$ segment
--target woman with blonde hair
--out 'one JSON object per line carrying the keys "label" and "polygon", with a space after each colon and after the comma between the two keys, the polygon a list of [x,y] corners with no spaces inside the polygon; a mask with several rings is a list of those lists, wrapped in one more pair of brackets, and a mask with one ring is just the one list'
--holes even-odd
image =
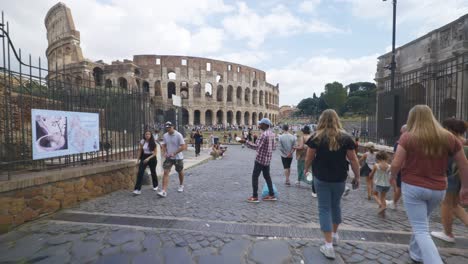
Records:
{"label": "woman with blonde hair", "polygon": [[468,164],[460,141],[451,133],[442,127],[434,117],[430,108],[426,105],[416,105],[410,110],[407,122],[407,131],[401,135],[395,156],[391,165],[392,183],[395,183],[396,176],[401,169],[403,200],[407,215],[411,225],[413,234],[409,246],[409,254],[411,259],[416,262],[433,263],[443,263],[436,247],[429,233],[429,217],[431,213],[440,203],[444,197],[447,186],[446,172],[449,156],[453,157],[459,169],[461,177],[468,177]]}
{"label": "woman with blonde hair", "polygon": [[348,160],[351,162],[351,166],[355,175],[353,182],[353,187],[358,187],[360,177],[358,160],[355,151],[355,143],[350,135],[347,134],[343,129],[338,116],[334,110],[328,109],[321,114],[315,134],[310,137],[306,144],[309,148],[307,150],[305,168],[306,175],[309,171],[312,164],[314,178],[313,183],[317,192],[320,226],[325,238],[325,245],[320,247],[320,251],[328,258],[335,259],[335,254],[333,245],[337,245],[339,237],[337,233],[338,227],[342,221],[340,204],[342,195],[345,189],[345,185],[349,165]]}

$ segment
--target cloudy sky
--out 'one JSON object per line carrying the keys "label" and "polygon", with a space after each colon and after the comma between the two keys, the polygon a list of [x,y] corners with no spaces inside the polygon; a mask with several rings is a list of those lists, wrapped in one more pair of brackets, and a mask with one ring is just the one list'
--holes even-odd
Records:
{"label": "cloudy sky", "polygon": [[[72,11],[76,27],[81,33],[81,45],[84,56],[92,60],[102,59],[108,63],[117,59],[131,59],[133,54],[181,55],[206,57],[230,61],[266,70],[268,83],[280,84],[280,105],[297,104],[301,99],[323,91],[324,85],[328,82],[338,81],[346,84],[357,81],[373,81],[378,56],[390,50],[392,1],[371,0],[207,0],[62,0]],[[468,13],[468,0],[399,0],[397,15],[397,46],[406,43]],[[0,7],[5,13],[6,20],[10,22],[11,35],[16,46],[36,57],[40,56],[44,58],[47,45],[44,18],[47,12],[58,1],[50,0],[0,0]]]}

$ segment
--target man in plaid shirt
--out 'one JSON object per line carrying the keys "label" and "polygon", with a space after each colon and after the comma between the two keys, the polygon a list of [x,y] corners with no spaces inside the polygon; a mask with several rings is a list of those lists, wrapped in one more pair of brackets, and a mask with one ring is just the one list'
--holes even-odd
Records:
{"label": "man in plaid shirt", "polygon": [[247,199],[248,202],[258,203],[258,179],[261,172],[263,172],[263,176],[267,184],[269,191],[269,195],[263,198],[263,200],[268,201],[276,201],[277,199],[274,194],[272,181],[270,175],[270,164],[272,156],[272,153],[275,147],[275,137],[274,133],[270,130],[271,124],[270,120],[264,117],[258,124],[260,129],[264,131],[257,140],[256,142],[252,142],[243,140],[239,141],[242,143],[246,142],[246,146],[257,151],[255,163],[253,171],[252,178],[253,196]]}

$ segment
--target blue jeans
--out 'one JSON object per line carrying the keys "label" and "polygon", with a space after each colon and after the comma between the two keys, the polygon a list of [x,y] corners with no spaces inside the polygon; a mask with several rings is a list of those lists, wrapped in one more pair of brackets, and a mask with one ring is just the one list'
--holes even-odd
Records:
{"label": "blue jeans", "polygon": [[341,207],[340,205],[342,196],[345,189],[345,182],[329,182],[321,181],[315,177],[314,178],[313,182],[317,195],[318,201],[319,217],[320,227],[323,232],[332,232],[332,223],[337,225],[342,222],[341,211]]}
{"label": "blue jeans", "polygon": [[433,190],[404,183],[403,181],[402,186],[402,192],[405,209],[412,228],[413,233],[410,242],[409,249],[409,253],[412,259],[426,263],[436,264],[443,263],[436,247],[429,233],[429,217],[431,213],[441,202],[445,195],[445,191]]}

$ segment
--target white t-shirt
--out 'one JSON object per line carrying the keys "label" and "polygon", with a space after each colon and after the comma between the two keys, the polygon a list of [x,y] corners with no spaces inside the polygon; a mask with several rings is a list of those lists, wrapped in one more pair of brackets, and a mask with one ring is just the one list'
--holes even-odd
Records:
{"label": "white t-shirt", "polygon": [[149,148],[149,146],[148,142],[145,142],[147,141],[143,139],[140,141],[140,145],[144,146],[143,147],[144,154],[152,154],[152,152]]}
{"label": "white t-shirt", "polygon": [[366,163],[371,170],[376,162],[376,153],[374,152],[375,153],[366,152],[367,157],[366,158]]}
{"label": "white t-shirt", "polygon": [[[180,146],[185,144],[185,141],[182,135],[182,134],[177,131],[175,131],[172,135],[168,133],[168,132],[163,135],[163,143],[161,144],[165,145],[167,153],[170,154],[177,152],[177,151],[180,147]],[[183,158],[183,152],[179,152],[173,159],[180,160],[184,159]]]}

